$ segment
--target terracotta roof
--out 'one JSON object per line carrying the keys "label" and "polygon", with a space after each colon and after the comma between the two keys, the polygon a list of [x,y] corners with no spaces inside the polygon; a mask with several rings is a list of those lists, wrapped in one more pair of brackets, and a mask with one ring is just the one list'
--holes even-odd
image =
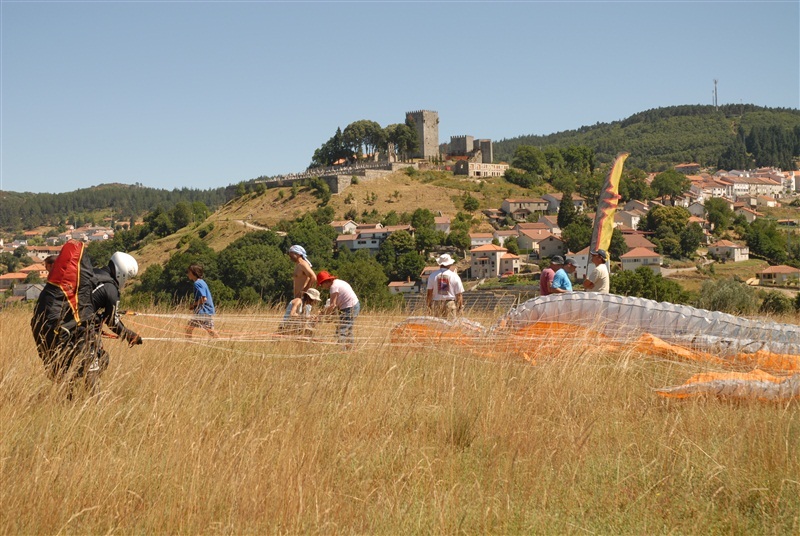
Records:
{"label": "terracotta roof", "polygon": [[775,266],[771,266],[758,273],[762,274],[775,273],[782,273],[791,274],[800,273],[800,268],[795,268],[790,266],[784,265],[779,265]]}
{"label": "terracotta roof", "polygon": [[763,216],[764,215],[756,211],[750,209],[746,207],[742,206],[743,207],[738,207],[734,210],[748,212],[753,214],[754,215],[759,216]]}
{"label": "terracotta roof", "polygon": [[508,198],[503,200],[510,203],[547,203],[547,201],[541,198]]}
{"label": "terracotta roof", "polygon": [[29,274],[18,272],[5,273],[7,274],[0,275],[0,279],[5,280],[23,280],[27,278]]}
{"label": "terracotta roof", "polygon": [[502,258],[500,259],[509,259],[520,258],[519,256],[511,253],[506,253],[500,257]]}
{"label": "terracotta roof", "polygon": [[649,249],[641,247],[637,247],[626,253],[620,256],[620,258],[630,258],[653,257],[661,257],[661,255]]}
{"label": "terracotta roof", "polygon": [[721,240],[711,245],[710,247],[724,247],[743,248],[747,246],[740,245],[735,243],[728,240]]}
{"label": "terracotta roof", "polygon": [[485,245],[479,246],[471,249],[470,252],[506,251],[508,249],[492,244],[487,244]]}
{"label": "terracotta roof", "polygon": [[654,250],[656,246],[650,241],[642,235],[638,234],[623,234],[623,238],[628,248],[632,250],[639,248],[644,248]]}

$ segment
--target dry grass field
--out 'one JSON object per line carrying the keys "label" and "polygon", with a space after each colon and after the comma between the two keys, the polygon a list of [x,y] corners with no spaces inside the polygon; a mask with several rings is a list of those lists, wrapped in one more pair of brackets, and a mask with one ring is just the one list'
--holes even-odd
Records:
{"label": "dry grass field", "polygon": [[[326,342],[331,326],[320,327],[322,341],[304,342],[271,338],[278,312],[248,311],[220,315],[217,321],[222,334],[247,333],[238,341],[211,342],[198,332],[191,345],[179,336],[182,320],[156,316],[131,317],[128,323],[147,337],[144,345],[130,349],[118,341],[106,342],[113,359],[97,396],[78,395],[70,402],[45,377],[29,333],[29,313],[21,309],[0,311],[0,534],[277,534],[800,534],[800,404],[725,403],[712,398],[674,402],[659,398],[652,389],[681,383],[691,374],[705,370],[701,364],[658,360],[627,352],[611,355],[591,351],[591,340],[566,340],[551,357],[534,366],[516,359],[488,358],[446,343],[413,348],[389,343],[388,331],[402,316],[363,311],[357,322],[357,350],[347,353]],[[474,318],[488,327],[494,318]]]}

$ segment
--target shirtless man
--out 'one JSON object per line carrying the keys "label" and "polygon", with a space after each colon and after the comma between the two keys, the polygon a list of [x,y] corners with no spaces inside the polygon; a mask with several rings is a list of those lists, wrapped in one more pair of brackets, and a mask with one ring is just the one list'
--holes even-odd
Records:
{"label": "shirtless man", "polygon": [[308,260],[305,249],[302,246],[294,245],[289,248],[288,254],[291,260],[295,263],[295,267],[293,275],[293,297],[302,299],[304,292],[311,288],[316,282],[316,275],[312,268],[311,264]]}

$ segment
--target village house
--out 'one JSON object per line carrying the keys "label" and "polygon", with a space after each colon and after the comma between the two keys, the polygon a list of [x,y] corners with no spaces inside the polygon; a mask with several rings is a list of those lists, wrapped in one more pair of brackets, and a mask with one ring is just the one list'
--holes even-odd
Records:
{"label": "village house", "polygon": [[759,207],[773,208],[777,208],[781,207],[781,203],[777,201],[774,197],[760,195],[756,197],[756,206]]}
{"label": "village house", "polygon": [[12,296],[19,296],[23,298],[23,301],[36,301],[44,288],[44,283],[22,283],[14,286]]}
{"label": "village house", "polygon": [[688,211],[695,217],[704,217],[706,212],[704,204],[700,202],[694,202],[688,207]]}
{"label": "village house", "polygon": [[649,249],[637,247],[620,256],[622,266],[622,270],[635,270],[641,266],[645,266],[649,268],[656,274],[660,274],[661,270],[662,259],[661,255]]}
{"label": "village house", "polygon": [[778,265],[776,266],[771,266],[756,274],[760,285],[771,286],[786,286],[792,284],[797,285],[800,281],[800,269],[786,265]]}
{"label": "village house", "polygon": [[[548,193],[543,195],[542,197],[548,204],[547,211],[551,213],[557,213],[563,196],[562,192],[558,192],[554,193]],[[572,195],[573,204],[578,212],[583,212],[585,205],[585,199],[578,194],[574,193]]]}
{"label": "village house", "polygon": [[514,274],[519,273],[520,260],[519,256],[508,253],[507,249],[491,244],[476,247],[470,250],[470,269],[472,278],[479,278],[496,277],[506,273],[510,273]]}
{"label": "village house", "polygon": [[330,225],[336,230],[338,235],[354,234],[356,231],[358,226],[357,223],[352,220],[337,220],[331,222]]}
{"label": "village house", "polygon": [[392,294],[413,294],[420,293],[424,288],[423,284],[427,286],[427,280],[423,283],[416,281],[410,281],[390,282],[388,285],[389,292]]}
{"label": "village house", "polygon": [[640,211],[635,209],[630,211],[624,210],[617,210],[614,215],[615,227],[623,226],[632,229],[637,229],[642,216],[645,215]]}
{"label": "village house", "polygon": [[469,235],[471,247],[474,247],[491,244],[494,237],[493,233],[470,233]]}
{"label": "village house", "polygon": [[519,237],[519,231],[512,229],[510,230],[495,230],[493,233],[493,237],[498,241],[500,246],[503,247],[505,246],[505,241],[510,237],[515,237],[515,238]]}
{"label": "village house", "polygon": [[435,226],[435,230],[442,232],[446,234],[449,234],[451,230],[451,221],[449,217],[445,216],[436,216],[434,219]]}
{"label": "village house", "polygon": [[742,215],[748,223],[751,223],[760,217],[763,217],[763,214],[743,206],[739,206],[734,209],[734,213],[737,215]]}
{"label": "village house", "polygon": [[425,266],[422,270],[420,274],[420,279],[423,286],[424,291],[427,284],[428,278],[431,274],[439,269],[439,265],[435,266]]}
{"label": "village house", "polygon": [[709,246],[708,251],[709,256],[719,260],[737,262],[749,260],[749,248],[746,246],[738,244],[728,240],[719,240],[719,241]]}
{"label": "village house", "polygon": [[48,276],[48,273],[43,263],[35,263],[25,267],[19,269],[19,272],[27,274],[36,273],[42,280],[46,280]]}
{"label": "village house", "polygon": [[466,175],[470,177],[502,177],[510,166],[505,163],[493,163],[473,162],[465,160],[456,160],[453,171],[454,175]]}
{"label": "village house", "polygon": [[546,229],[551,233],[556,236],[560,237],[562,233],[561,229],[558,225],[557,220],[557,216],[548,216],[544,215],[539,217],[538,223],[544,224]]}
{"label": "village house", "polygon": [[635,200],[629,200],[623,207],[625,211],[632,211],[637,210],[643,214],[646,214],[651,207],[647,202],[633,199]]}
{"label": "village house", "polygon": [[567,249],[566,243],[559,237],[554,235],[545,229],[531,229],[519,231],[518,244],[521,250],[529,252],[529,259],[535,261],[555,255],[562,255],[566,253]]}
{"label": "village house", "polygon": [[543,229],[548,230],[548,225],[542,222],[519,222],[512,228],[517,231],[536,229]]}
{"label": "village house", "polygon": [[495,227],[502,225],[505,219],[505,215],[503,213],[500,209],[486,209],[481,212],[487,217],[488,222]]}
{"label": "village house", "polygon": [[341,234],[336,237],[336,249],[346,248],[352,251],[363,250],[367,250],[373,255],[378,253],[381,245],[386,238],[394,232],[401,231],[407,231],[413,235],[413,228],[409,225],[382,226],[380,223],[376,224],[358,225],[355,234]]}
{"label": "village house", "polygon": [[532,214],[544,214],[548,209],[548,202],[541,198],[508,198],[503,200],[501,207],[502,212],[516,221],[523,222]]}
{"label": "village house", "polygon": [[[588,246],[575,253],[568,253],[566,257],[571,258],[575,261],[576,265],[574,276],[576,281],[582,281],[587,277],[587,273],[594,274],[594,266],[590,261],[590,247]],[[609,274],[610,272],[610,266],[609,268]]]}
{"label": "village house", "polygon": [[650,241],[640,232],[634,232],[632,233],[623,233],[623,239],[629,251],[639,248],[647,249],[654,252],[656,248],[655,244]]}
{"label": "village house", "polygon": [[12,288],[18,284],[23,283],[28,276],[28,274],[19,272],[12,272],[0,275],[0,290],[7,290]]}

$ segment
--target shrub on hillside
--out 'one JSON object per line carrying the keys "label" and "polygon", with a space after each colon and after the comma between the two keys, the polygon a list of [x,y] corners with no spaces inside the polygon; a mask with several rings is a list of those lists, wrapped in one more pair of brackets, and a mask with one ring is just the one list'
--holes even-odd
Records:
{"label": "shrub on hillside", "polygon": [[732,314],[751,314],[758,310],[758,301],[754,290],[746,284],[730,279],[724,280],[708,280],[703,283],[697,303],[698,307],[709,310],[720,311]]}
{"label": "shrub on hillside", "polygon": [[794,305],[791,298],[778,291],[771,291],[766,294],[759,311],[763,313],[782,314],[787,314],[793,311]]}

